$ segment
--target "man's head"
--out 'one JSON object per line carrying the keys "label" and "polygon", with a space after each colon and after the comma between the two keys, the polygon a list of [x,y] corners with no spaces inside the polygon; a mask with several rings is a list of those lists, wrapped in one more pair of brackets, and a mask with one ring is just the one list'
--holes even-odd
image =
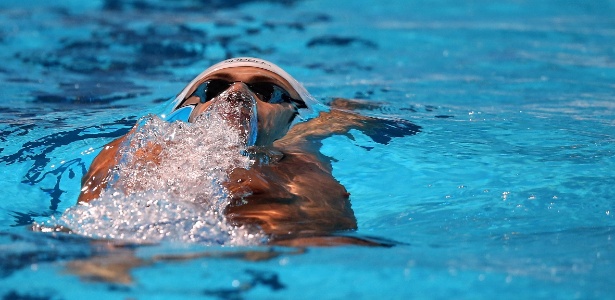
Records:
{"label": "man's head", "polygon": [[193,80],[176,98],[173,104],[173,112],[168,116],[168,120],[182,119],[189,122],[194,122],[198,116],[213,109],[217,109],[227,113],[226,119],[245,130],[253,132],[256,137],[248,137],[248,145],[269,145],[286,134],[295,117],[299,114],[299,110],[309,108],[306,102],[313,101],[308,92],[293,78],[287,73],[272,63],[263,60],[252,58],[236,58],[223,61],[207,69]]}

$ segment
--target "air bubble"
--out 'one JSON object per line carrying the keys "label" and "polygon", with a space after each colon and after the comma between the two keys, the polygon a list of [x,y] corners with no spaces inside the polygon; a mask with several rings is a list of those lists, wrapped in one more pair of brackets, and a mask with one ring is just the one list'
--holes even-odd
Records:
{"label": "air bubble", "polygon": [[[61,217],[50,222],[70,228],[73,232],[95,238],[116,238],[136,242],[158,242],[167,240],[211,244],[247,245],[257,244],[264,240],[264,234],[229,224],[225,218],[224,210],[230,200],[222,184],[228,180],[228,173],[235,168],[249,168],[254,162],[240,153],[246,152],[246,133],[223,118],[230,112],[210,110],[192,123],[175,122],[169,123],[155,116],[148,116],[141,120],[137,129],[119,149],[119,166],[112,171],[110,188],[102,192],[101,197],[92,201],[87,205],[78,205],[67,210]],[[226,106],[219,109],[228,110],[233,108]]]}

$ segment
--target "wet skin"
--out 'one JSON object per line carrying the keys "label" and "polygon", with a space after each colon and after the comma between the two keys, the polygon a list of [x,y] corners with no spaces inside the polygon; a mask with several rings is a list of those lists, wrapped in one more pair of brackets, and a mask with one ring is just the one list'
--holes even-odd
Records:
{"label": "wet skin", "polygon": [[[383,120],[362,116],[346,110],[336,109],[336,105],[347,107],[350,101],[340,99],[335,102],[330,112],[322,112],[317,118],[295,125],[289,131],[290,121],[298,110],[290,103],[269,103],[262,101],[261,95],[253,92],[247,85],[258,82],[270,82],[286,89],[292,98],[300,98],[289,83],[276,74],[262,69],[250,67],[236,67],[215,72],[203,78],[202,82],[212,79],[222,79],[234,83],[222,94],[204,103],[197,97],[188,96],[182,105],[195,105],[190,122],[214,105],[227,101],[232,104],[246,107],[240,116],[229,116],[229,120],[239,129],[246,129],[245,118],[257,118],[257,139],[251,151],[257,162],[248,169],[239,168],[228,171],[230,179],[225,184],[232,198],[224,213],[231,223],[261,229],[270,236],[270,244],[295,246],[355,244],[362,245],[384,245],[379,242],[361,238],[337,235],[338,233],[357,229],[357,224],[349,199],[349,193],[332,175],[330,161],[319,152],[322,139],[337,134],[346,134],[351,128],[364,131],[385,130],[388,124]],[[82,191],[79,197],[80,204],[96,199],[107,186],[112,168],[118,165],[118,148],[133,133],[134,129],[128,134],[109,143],[94,160],[82,182]],[[139,158],[158,163],[159,147],[141,149],[136,153]],[[257,116],[250,116],[245,98],[256,102]],[[395,136],[415,134],[417,126],[413,130]],[[189,94],[199,85],[195,84]],[[242,95],[234,98],[228,95]]]}

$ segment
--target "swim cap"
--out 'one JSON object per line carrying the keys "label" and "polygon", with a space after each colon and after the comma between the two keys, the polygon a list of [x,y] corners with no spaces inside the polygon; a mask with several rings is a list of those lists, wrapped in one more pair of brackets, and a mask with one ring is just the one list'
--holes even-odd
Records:
{"label": "swim cap", "polygon": [[215,64],[205,70],[192,80],[175,98],[166,108],[160,116],[168,121],[182,120],[186,122],[193,108],[186,107],[179,109],[177,108],[180,104],[188,95],[187,95],[193,86],[198,83],[204,78],[214,72],[224,69],[239,67],[253,67],[263,69],[269,71],[278,75],[287,81],[305,103],[307,108],[298,109],[299,117],[294,120],[293,125],[301,120],[306,120],[312,118],[320,111],[325,110],[307,90],[294,78],[280,67],[268,61],[261,59],[249,57],[240,57],[225,60]]}
{"label": "swim cap", "polygon": [[214,72],[224,69],[239,67],[254,67],[263,69],[269,71],[278,75],[288,82],[306,104],[309,108],[316,101],[300,83],[289,74],[273,63],[261,59],[249,57],[240,57],[238,58],[231,58],[218,63],[208,68],[191,81],[174,100],[174,109],[187,95],[191,87],[205,77]]}

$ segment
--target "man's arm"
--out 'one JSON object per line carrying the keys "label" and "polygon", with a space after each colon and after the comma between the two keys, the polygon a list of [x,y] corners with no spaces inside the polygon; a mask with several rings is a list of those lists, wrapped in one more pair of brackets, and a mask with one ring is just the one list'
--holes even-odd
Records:
{"label": "man's arm", "polygon": [[364,116],[354,111],[359,110],[372,110],[380,104],[376,103],[370,103],[366,101],[337,98],[331,104],[331,110],[328,112],[321,112],[319,116],[306,122],[295,125],[288,133],[285,137],[277,141],[274,145],[281,148],[292,149],[296,147],[303,149],[309,149],[312,153],[316,152],[320,148],[322,140],[333,135],[347,135],[351,129],[356,129],[371,137],[376,143],[387,144],[392,138],[413,135],[420,131],[421,127],[402,119],[392,119]]}
{"label": "man's arm", "polygon": [[82,179],[82,188],[78,199],[78,203],[86,203],[99,197],[101,192],[105,189],[110,178],[112,169],[118,164],[118,154],[120,146],[126,139],[130,132],[129,133],[105,145],[100,153],[96,157],[91,164],[87,173]]}

